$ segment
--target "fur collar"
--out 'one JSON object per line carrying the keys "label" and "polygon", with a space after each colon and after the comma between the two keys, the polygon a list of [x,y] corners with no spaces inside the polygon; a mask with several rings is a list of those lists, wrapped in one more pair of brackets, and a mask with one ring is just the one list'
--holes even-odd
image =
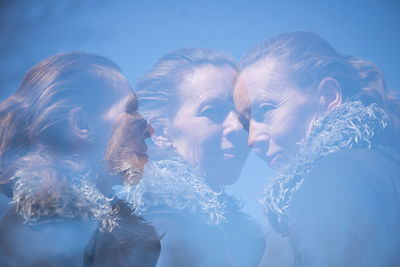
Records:
{"label": "fur collar", "polygon": [[52,158],[44,153],[31,153],[19,159],[16,165],[16,171],[11,179],[13,186],[13,197],[11,204],[15,205],[18,212],[27,223],[34,224],[58,220],[77,218],[85,220],[89,218],[100,222],[100,228],[104,231],[111,231],[117,224],[115,215],[111,208],[110,203],[111,199],[106,198],[102,193],[97,190],[96,186],[92,181],[91,173],[87,168],[83,168],[75,158],[61,159],[57,165]]}
{"label": "fur collar", "polygon": [[373,139],[378,133],[384,130],[387,126],[389,118],[385,111],[380,108],[375,104],[368,106],[364,106],[360,101],[350,101],[341,105],[322,117],[314,123],[314,127],[309,137],[302,142],[297,156],[292,161],[289,165],[284,167],[270,184],[266,187],[263,198],[260,202],[265,206],[265,211],[270,222],[275,229],[282,234],[288,235],[288,227],[287,210],[290,205],[293,195],[298,191],[302,184],[305,176],[318,160],[332,153],[342,150],[348,150],[354,148],[371,148]]}
{"label": "fur collar", "polygon": [[197,215],[204,219],[207,224],[217,225],[221,222],[225,220],[226,204],[223,192],[217,192],[207,185],[202,175],[198,170],[191,167],[181,159],[176,158],[151,161],[146,165],[143,178],[137,185],[130,187],[123,187],[117,188],[117,196],[129,202],[134,208],[136,213],[140,216],[152,211],[160,209],[168,209],[188,212]]}

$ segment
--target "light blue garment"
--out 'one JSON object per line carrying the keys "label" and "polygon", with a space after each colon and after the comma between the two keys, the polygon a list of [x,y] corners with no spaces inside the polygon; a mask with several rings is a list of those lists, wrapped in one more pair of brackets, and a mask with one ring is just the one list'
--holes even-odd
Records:
{"label": "light blue garment", "polygon": [[388,122],[388,117],[384,111],[375,105],[365,106],[359,102],[347,102],[319,120],[309,138],[305,140],[296,158],[267,189],[264,202],[269,220],[276,230],[288,236],[298,266],[397,266],[400,262],[400,172],[400,156],[392,148],[379,144]]}
{"label": "light blue garment", "polygon": [[163,236],[161,240],[161,252],[157,266],[256,266],[261,259],[265,246],[263,233],[258,225],[247,215],[241,212],[240,204],[233,198],[226,195],[223,191],[217,192],[204,182],[203,175],[197,170],[192,168],[182,160],[175,158],[154,161],[147,164],[143,178],[137,185],[130,188],[114,187],[117,192],[117,196],[130,202],[135,209],[135,213],[154,225],[159,234]]}

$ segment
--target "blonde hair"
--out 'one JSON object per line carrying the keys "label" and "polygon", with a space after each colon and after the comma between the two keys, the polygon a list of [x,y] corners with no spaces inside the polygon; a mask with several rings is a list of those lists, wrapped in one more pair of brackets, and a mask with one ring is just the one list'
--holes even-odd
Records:
{"label": "blonde hair", "polygon": [[240,71],[262,60],[276,62],[276,71],[279,72],[279,79],[286,79],[294,83],[299,88],[309,93],[316,88],[322,79],[329,77],[336,79],[341,86],[344,102],[352,100],[358,100],[367,105],[375,103],[381,108],[385,110],[389,116],[390,121],[387,133],[392,136],[391,140],[396,140],[400,144],[400,139],[395,137],[400,136],[400,102],[396,94],[388,90],[384,76],[378,67],[372,62],[345,55],[339,54],[331,45],[318,35],[310,32],[300,31],[282,34],[264,41],[254,47],[243,56],[238,65]]}
{"label": "blonde hair", "polygon": [[94,54],[77,52],[54,55],[43,60],[28,71],[17,91],[3,102],[0,106],[0,184],[4,193],[11,195],[9,181],[18,167],[13,163],[30,154],[35,154],[38,150],[42,155],[44,150],[51,151],[47,148],[58,148],[64,153],[65,144],[60,133],[66,129],[62,127],[67,119],[69,111],[75,107],[82,107],[90,113],[93,108],[105,108],[98,103],[105,99],[110,88],[104,84],[104,76],[109,80],[117,80],[123,78],[118,67],[108,59]]}
{"label": "blonde hair", "polygon": [[235,69],[235,64],[233,58],[226,54],[209,49],[193,48],[185,48],[169,53],[163,57],[155,64],[151,70],[142,77],[136,87],[136,92],[140,105],[142,114],[152,125],[155,129],[159,126],[166,126],[173,117],[177,109],[176,103],[177,93],[177,88],[184,78],[195,69],[205,65],[222,66],[228,65]]}

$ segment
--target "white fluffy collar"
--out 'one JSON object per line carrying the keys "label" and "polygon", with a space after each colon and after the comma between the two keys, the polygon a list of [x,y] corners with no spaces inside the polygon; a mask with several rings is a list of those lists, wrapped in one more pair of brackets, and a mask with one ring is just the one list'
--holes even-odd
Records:
{"label": "white fluffy collar", "polygon": [[303,141],[298,154],[290,164],[280,171],[271,184],[266,187],[264,196],[261,201],[265,208],[265,211],[270,222],[277,231],[285,235],[288,233],[288,227],[287,210],[290,205],[293,195],[298,191],[302,184],[305,176],[318,160],[329,154],[342,150],[365,147],[370,149],[372,145],[372,141],[375,135],[386,128],[389,120],[388,116],[385,111],[380,108],[375,104],[368,106],[364,106],[360,101],[350,101],[343,104],[322,117],[315,122],[313,130],[309,137]]}
{"label": "white fluffy collar", "polygon": [[43,153],[32,153],[20,158],[16,164],[16,171],[11,179],[13,184],[13,197],[11,204],[15,205],[18,212],[26,222],[31,224],[45,222],[62,219],[69,219],[74,218],[85,219],[89,218],[100,222],[100,229],[106,231],[111,231],[117,224],[116,219],[110,204],[111,199],[106,198],[102,193],[98,191],[95,184],[91,181],[90,172],[86,169],[76,170],[76,165],[73,159],[65,159],[60,161],[62,168],[56,168],[57,165],[51,157]]}
{"label": "white fluffy collar", "polygon": [[204,180],[204,176],[197,170],[191,167],[182,160],[176,158],[157,160],[150,162],[146,165],[143,178],[136,186],[120,188],[117,196],[129,202],[134,208],[136,213],[140,216],[152,211],[160,209],[168,209],[188,212],[197,215],[204,219],[207,224],[217,225],[225,220],[226,207],[225,198],[223,193],[214,191]]}

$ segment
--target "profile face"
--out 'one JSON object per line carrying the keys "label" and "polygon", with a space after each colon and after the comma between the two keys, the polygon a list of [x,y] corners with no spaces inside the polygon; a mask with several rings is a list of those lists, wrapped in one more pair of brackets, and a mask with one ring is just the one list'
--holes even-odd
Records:
{"label": "profile face", "polygon": [[247,135],[240,123],[234,110],[232,95],[236,74],[235,70],[228,65],[219,67],[206,65],[196,69],[185,77],[178,87],[177,107],[179,106],[170,128],[170,139],[179,155],[193,165],[198,166],[206,175],[208,184],[222,185],[231,184],[237,180],[249,150],[246,143]]}
{"label": "profile face", "polygon": [[[120,176],[115,176],[116,173],[121,173],[124,179],[124,184],[129,185],[135,184],[141,179],[144,167],[148,160],[145,139],[151,136],[148,129],[147,123],[139,113],[137,100],[128,82],[122,74],[115,72],[113,73],[107,73],[101,76],[102,85],[106,87],[104,91],[108,92],[103,98],[102,103],[99,103],[100,111],[95,114],[99,114],[91,118],[91,123],[93,135],[93,157],[103,158],[107,173],[104,173],[101,167],[98,171],[102,177],[98,182],[99,186],[106,189],[116,183],[120,183]],[[114,174],[109,177],[109,173]],[[100,108],[103,106],[107,108]]]}
{"label": "profile face", "polygon": [[278,168],[286,164],[289,160],[297,151],[299,143],[304,138],[305,138],[310,130],[312,122],[317,115],[318,111],[318,97],[306,94],[301,91],[293,84],[287,80],[277,77],[284,77],[277,71],[279,70],[273,62],[266,62],[262,61],[249,66],[243,70],[239,76],[235,87],[234,98],[236,108],[242,121],[248,124],[249,132],[248,143],[259,157],[268,163],[271,168]]}
{"label": "profile face", "polygon": [[89,118],[91,126],[91,130],[93,137],[93,149],[96,157],[103,156],[107,145],[111,137],[113,127],[122,114],[124,114],[127,106],[133,94],[132,90],[128,82],[123,75],[118,72],[112,71],[109,73],[101,73],[99,80],[105,88],[103,91],[107,92],[98,100],[97,107],[93,107],[94,112],[92,111],[93,116]]}
{"label": "profile face", "polygon": [[106,163],[111,171],[118,172],[124,176],[124,185],[132,185],[138,183],[142,177],[144,167],[148,160],[147,147],[145,139],[150,137],[151,133],[151,128],[146,121],[137,110],[137,101],[136,97],[133,93],[126,102],[124,112],[121,114],[114,127],[113,133],[107,148],[106,159]]}

